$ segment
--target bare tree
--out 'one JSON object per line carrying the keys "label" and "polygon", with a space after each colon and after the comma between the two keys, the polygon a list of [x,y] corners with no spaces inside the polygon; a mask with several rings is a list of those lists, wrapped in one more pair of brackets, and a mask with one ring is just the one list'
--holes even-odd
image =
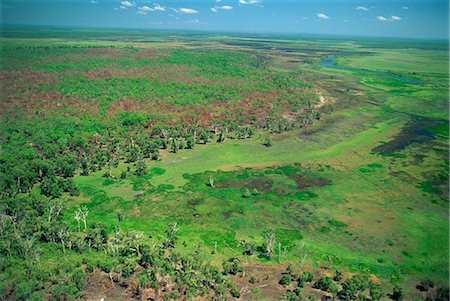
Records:
{"label": "bare tree", "polygon": [[62,202],[56,202],[56,203],[50,206],[49,209],[48,222],[51,222],[52,218],[59,216],[63,208],[63,206]]}
{"label": "bare tree", "polygon": [[275,245],[276,241],[276,237],[274,233],[272,232],[265,232],[264,235],[263,234],[265,240],[263,245],[263,249],[264,253],[267,258],[271,258],[273,256],[274,252]]}
{"label": "bare tree", "polygon": [[74,217],[77,222],[77,227],[79,233],[80,231],[80,222],[82,218],[81,211],[79,207],[75,212],[75,213]]}
{"label": "bare tree", "polygon": [[58,232],[58,237],[62,245],[63,249],[63,253],[65,253],[65,247],[67,242],[70,237],[70,235],[68,231],[66,230],[61,230],[59,231]]}
{"label": "bare tree", "polygon": [[84,230],[86,233],[87,229],[87,218],[89,211],[87,207],[85,206],[81,206],[79,209],[81,216],[82,219],[84,224]]}

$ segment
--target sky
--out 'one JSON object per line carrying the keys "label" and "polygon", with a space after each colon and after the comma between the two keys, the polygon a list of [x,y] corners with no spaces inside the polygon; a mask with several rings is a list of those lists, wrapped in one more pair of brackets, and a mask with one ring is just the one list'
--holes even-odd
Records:
{"label": "sky", "polygon": [[231,32],[343,35],[384,37],[397,37],[439,39],[449,39],[449,0],[369,0],[365,1],[335,0],[203,0],[186,1],[182,0],[24,0],[0,0],[0,23],[6,24],[87,27],[127,28],[146,29],[171,29]]}

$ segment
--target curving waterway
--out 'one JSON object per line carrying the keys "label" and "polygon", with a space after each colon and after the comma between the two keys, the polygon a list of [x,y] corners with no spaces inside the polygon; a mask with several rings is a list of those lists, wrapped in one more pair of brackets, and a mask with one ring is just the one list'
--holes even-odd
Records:
{"label": "curving waterway", "polygon": [[331,68],[344,70],[355,71],[374,74],[380,75],[392,78],[409,83],[414,84],[419,84],[420,82],[418,80],[386,72],[374,70],[364,69],[337,65],[334,60],[335,59],[335,55],[331,55],[327,57],[319,64],[327,68]]}

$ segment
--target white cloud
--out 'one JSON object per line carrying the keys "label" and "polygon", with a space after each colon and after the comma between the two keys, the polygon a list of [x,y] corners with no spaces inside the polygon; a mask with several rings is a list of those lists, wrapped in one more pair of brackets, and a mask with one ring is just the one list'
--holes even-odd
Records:
{"label": "white cloud", "polygon": [[407,10],[410,8],[407,6],[403,6],[402,9]]}
{"label": "white cloud", "polygon": [[253,5],[261,3],[261,1],[259,0],[239,0],[239,3],[245,5]]}
{"label": "white cloud", "polygon": [[98,4],[98,1],[92,0],[89,2],[93,4]]}
{"label": "white cloud", "polygon": [[154,11],[154,9],[148,6],[141,6],[143,7],[138,7],[138,13],[146,13],[150,11]]}
{"label": "white cloud", "polygon": [[355,8],[357,9],[356,10],[368,11],[370,9],[368,8],[363,6],[359,6]]}
{"label": "white cloud", "polygon": [[216,0],[216,3],[218,3],[222,2],[222,0]]}
{"label": "white cloud", "polygon": [[156,4],[153,9],[159,11],[165,11],[166,9],[162,6],[158,4]]}
{"label": "white cloud", "polygon": [[146,15],[147,13],[147,12],[139,10],[138,9],[137,14]]}
{"label": "white cloud", "polygon": [[198,24],[208,24],[205,22],[203,22],[197,19],[192,19],[194,20],[190,20],[183,22],[186,24],[195,24],[193,25]]}
{"label": "white cloud", "polygon": [[122,5],[121,4],[120,9],[127,9],[127,7]]}
{"label": "white cloud", "polygon": [[229,5],[226,5],[222,6],[216,6],[210,9],[211,11],[216,13],[220,10],[232,10],[233,8],[233,7]]}
{"label": "white cloud", "polygon": [[321,13],[317,13],[317,17],[321,19],[330,19],[330,17],[325,14]]}
{"label": "white cloud", "polygon": [[394,22],[403,20],[403,18],[399,16],[398,16],[393,15],[389,18],[382,16],[377,16],[377,20],[381,21],[382,22]]}
{"label": "white cloud", "polygon": [[132,7],[136,4],[134,2],[126,1],[121,1],[121,6],[128,7]]}
{"label": "white cloud", "polygon": [[186,14],[197,14],[198,12],[197,10],[190,8],[179,8],[178,11],[179,12]]}

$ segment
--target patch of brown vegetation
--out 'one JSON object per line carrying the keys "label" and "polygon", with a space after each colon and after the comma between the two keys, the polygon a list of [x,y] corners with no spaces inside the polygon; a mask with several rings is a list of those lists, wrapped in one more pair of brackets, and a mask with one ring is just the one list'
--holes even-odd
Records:
{"label": "patch of brown vegetation", "polygon": [[86,54],[92,55],[113,54],[117,54],[117,49],[110,47],[97,47],[93,48],[88,48],[84,50],[85,55]]}
{"label": "patch of brown vegetation", "polygon": [[138,52],[132,54],[130,57],[138,59],[155,59],[161,57],[168,56],[169,54],[160,50],[156,49],[141,48]]}
{"label": "patch of brown vegetation", "polygon": [[240,187],[244,186],[250,189],[254,189],[255,188],[259,190],[260,191],[272,191],[273,181],[272,179],[265,177],[258,177],[256,178],[244,179],[240,180],[236,179],[231,180],[222,182],[217,182],[216,185],[217,188],[232,188]]}
{"label": "patch of brown vegetation", "polygon": [[287,176],[289,177],[289,178],[295,181],[298,190],[303,190],[310,187],[319,186],[324,186],[332,184],[331,180],[324,178],[320,177],[316,178],[310,177],[303,174],[292,174]]}

